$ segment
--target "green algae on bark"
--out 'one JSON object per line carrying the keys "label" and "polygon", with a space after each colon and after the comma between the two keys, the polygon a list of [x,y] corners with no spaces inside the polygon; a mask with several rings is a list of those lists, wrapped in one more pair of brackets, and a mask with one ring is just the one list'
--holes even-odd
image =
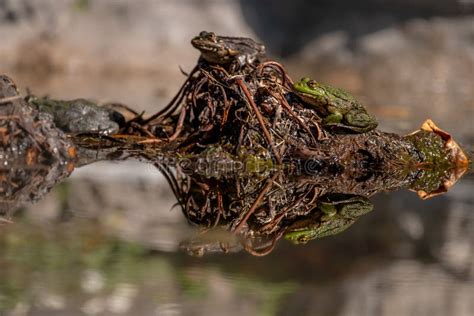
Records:
{"label": "green algae on bark", "polygon": [[420,171],[416,181],[412,184],[411,189],[417,191],[420,198],[426,199],[448,191],[454,184],[468,169],[469,160],[467,156],[460,146],[453,140],[450,134],[442,130],[431,120],[426,120],[423,124],[420,130],[406,136],[406,139],[413,143],[417,150],[421,158],[421,162],[415,167]]}

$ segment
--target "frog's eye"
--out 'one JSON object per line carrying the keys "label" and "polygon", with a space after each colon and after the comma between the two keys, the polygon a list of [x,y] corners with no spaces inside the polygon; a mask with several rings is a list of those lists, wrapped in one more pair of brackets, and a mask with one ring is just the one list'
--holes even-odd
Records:
{"label": "frog's eye", "polygon": [[316,88],[320,85],[314,80],[309,80],[307,83],[307,85],[311,88]]}
{"label": "frog's eye", "polygon": [[307,237],[309,236],[303,235],[301,237],[300,235],[297,239],[299,244],[300,243],[305,244],[311,239]]}
{"label": "frog's eye", "polygon": [[216,41],[216,34],[213,32],[202,31],[199,33],[199,37],[205,38],[211,41]]}
{"label": "frog's eye", "polygon": [[217,42],[217,37],[215,33],[211,32],[207,33],[207,36],[206,36],[210,41]]}

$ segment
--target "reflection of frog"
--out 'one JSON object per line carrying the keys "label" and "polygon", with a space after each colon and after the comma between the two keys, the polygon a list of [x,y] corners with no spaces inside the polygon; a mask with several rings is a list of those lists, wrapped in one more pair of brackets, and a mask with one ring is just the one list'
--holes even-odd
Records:
{"label": "reflection of frog", "polygon": [[310,217],[299,221],[293,224],[289,227],[284,235],[285,239],[289,240],[297,244],[306,243],[310,240],[338,234],[346,229],[356,221],[358,217],[373,210],[373,205],[367,198],[359,196],[345,195],[334,195],[321,199],[318,208],[321,212],[317,212]]}
{"label": "reflection of frog", "polygon": [[256,60],[261,60],[265,58],[265,49],[264,45],[257,43],[249,38],[233,37],[217,36],[216,33],[203,31],[200,34],[191,40],[192,45],[199,50],[200,50],[202,58],[209,63],[225,64],[237,61],[240,66],[244,66],[246,64],[253,64]]}
{"label": "reflection of frog", "polygon": [[36,98],[30,96],[28,101],[36,106],[39,111],[50,113],[54,118],[54,122],[57,127],[66,132],[78,133],[89,132],[97,132],[103,134],[111,134],[116,133],[119,129],[120,114],[112,110],[101,107],[90,101],[83,99],[79,99],[68,101],[58,101],[45,98]]}
{"label": "reflection of frog", "polygon": [[304,78],[294,84],[293,90],[303,101],[313,106],[316,111],[323,116],[323,123],[329,127],[347,132],[363,133],[376,128],[378,124],[374,117],[368,114],[364,106],[358,102],[355,98],[344,90],[324,85],[308,78]]}

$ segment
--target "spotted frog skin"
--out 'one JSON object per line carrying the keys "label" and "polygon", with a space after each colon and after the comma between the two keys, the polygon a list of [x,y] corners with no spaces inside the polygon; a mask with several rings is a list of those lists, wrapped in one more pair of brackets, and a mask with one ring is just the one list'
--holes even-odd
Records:
{"label": "spotted frog skin", "polygon": [[241,66],[248,64],[253,64],[258,61],[265,59],[265,46],[256,42],[249,38],[237,37],[217,36],[216,33],[203,31],[200,34],[191,40],[192,45],[201,52],[201,58],[210,63],[219,64],[227,64],[232,62],[236,62]]}
{"label": "spotted frog skin", "polygon": [[313,239],[334,235],[342,232],[354,223],[360,216],[373,210],[373,204],[366,198],[361,196],[345,195],[332,195],[334,196],[323,198],[319,203],[318,210],[311,217],[299,221],[291,225],[284,234],[284,238],[296,244],[304,244]]}
{"label": "spotted frog skin", "polygon": [[353,133],[362,133],[367,132],[376,128],[378,124],[374,117],[368,114],[364,106],[355,99],[352,95],[341,89],[324,85],[308,78],[304,78],[293,85],[293,92],[301,98],[306,103],[310,105],[322,116],[324,125],[338,132]]}
{"label": "spotted frog skin", "polygon": [[90,101],[83,99],[79,99],[67,101],[61,101],[44,98],[37,98],[31,96],[27,98],[29,102],[37,107],[39,111],[48,113],[53,116],[55,125],[64,132],[73,133],[97,133],[106,135],[118,132],[119,126],[115,116],[120,114],[112,110],[101,107]]}

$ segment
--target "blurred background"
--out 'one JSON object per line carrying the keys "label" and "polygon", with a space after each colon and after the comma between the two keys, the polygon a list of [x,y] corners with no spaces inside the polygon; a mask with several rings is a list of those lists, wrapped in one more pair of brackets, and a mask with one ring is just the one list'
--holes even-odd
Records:
{"label": "blurred background", "polygon": [[[14,217],[15,224],[0,227],[0,310],[3,315],[429,315],[473,315],[474,308],[474,176],[466,176],[447,194],[424,202],[409,191],[378,195],[374,198],[375,210],[362,218],[346,232],[301,246],[293,246],[283,240],[268,257],[256,258],[244,252],[195,258],[178,250],[179,243],[194,233],[177,207],[173,208],[175,201],[163,177],[153,167],[136,162],[116,163],[97,163],[80,169],[37,204],[24,206]],[[203,29],[223,35],[251,37],[265,44],[270,57],[282,63],[294,80],[304,76],[345,89],[357,96],[378,119],[382,130],[404,134],[415,130],[429,117],[470,151],[474,144],[474,0],[363,0],[359,1],[259,0],[155,0],[124,1],[120,0],[0,0],[0,72],[12,76],[22,91],[59,99],[89,98],[98,102],[120,101],[139,111],[155,112],[175,94],[185,78],[179,69],[190,71],[200,55],[188,42]]]}

